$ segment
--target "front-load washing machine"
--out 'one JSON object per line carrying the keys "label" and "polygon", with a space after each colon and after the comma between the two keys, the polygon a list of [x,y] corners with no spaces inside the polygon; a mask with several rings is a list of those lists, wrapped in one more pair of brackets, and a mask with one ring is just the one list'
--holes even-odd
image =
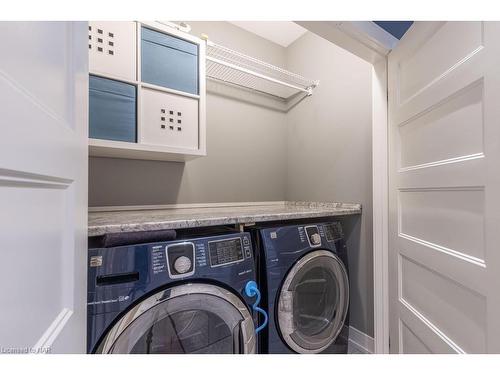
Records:
{"label": "front-load washing machine", "polygon": [[260,310],[256,304],[256,294],[255,271],[251,238],[249,234],[236,232],[222,235],[106,248],[89,249],[88,296],[88,352],[93,353],[255,353],[257,346],[254,322],[256,314],[253,310]]}
{"label": "front-load washing machine", "polygon": [[260,344],[261,352],[272,353],[347,353],[348,335],[349,284],[347,258],[347,252],[340,221],[309,224],[265,227],[256,228],[254,235],[260,249],[259,271],[260,275],[259,284],[265,292],[264,307],[269,312],[269,323],[262,336]]}

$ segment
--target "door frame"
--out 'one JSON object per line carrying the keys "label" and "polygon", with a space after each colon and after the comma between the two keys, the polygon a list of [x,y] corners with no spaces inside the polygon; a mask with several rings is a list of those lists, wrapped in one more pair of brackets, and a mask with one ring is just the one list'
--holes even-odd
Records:
{"label": "door frame", "polygon": [[359,57],[372,65],[372,176],[373,220],[373,266],[374,306],[374,354],[389,354],[389,324],[388,239],[389,186],[388,161],[388,93],[387,70],[388,62],[387,57],[392,48],[399,42],[396,38],[370,21],[349,22],[331,21],[294,21],[299,25]]}
{"label": "door frame", "polygon": [[373,65],[372,78],[372,174],[373,204],[373,267],[374,301],[374,354],[389,354],[389,256],[388,236],[389,230],[388,222],[389,206],[388,140],[387,58]]}

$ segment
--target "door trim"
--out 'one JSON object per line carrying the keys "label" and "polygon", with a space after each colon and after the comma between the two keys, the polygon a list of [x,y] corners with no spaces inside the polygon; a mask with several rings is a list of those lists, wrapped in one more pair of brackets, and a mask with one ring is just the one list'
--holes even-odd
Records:
{"label": "door trim", "polygon": [[374,327],[374,354],[389,354],[389,246],[388,242],[389,224],[389,181],[388,158],[388,77],[387,70],[388,66],[387,56],[373,64],[372,77],[372,150],[373,228],[373,261]]}

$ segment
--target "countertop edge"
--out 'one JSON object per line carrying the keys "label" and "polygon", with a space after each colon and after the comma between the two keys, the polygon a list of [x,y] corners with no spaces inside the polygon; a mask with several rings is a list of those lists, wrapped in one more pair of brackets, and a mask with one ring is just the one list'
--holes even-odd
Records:
{"label": "countertop edge", "polygon": [[[215,214],[212,216],[205,218],[181,219],[146,221],[138,223],[124,223],[92,225],[88,225],[88,237],[93,237],[111,233],[134,232],[152,230],[191,228],[221,225],[246,224],[274,221],[341,216],[361,214],[362,209],[360,204],[327,202],[296,202],[284,201],[282,207],[291,206],[296,206],[305,207],[312,210],[304,212],[286,212],[239,215],[239,214],[219,216]],[[121,212],[117,211],[110,211],[119,216]],[[213,206],[219,209],[220,206]],[[245,205],[240,203],[240,207]],[[276,207],[275,203],[272,207]]]}

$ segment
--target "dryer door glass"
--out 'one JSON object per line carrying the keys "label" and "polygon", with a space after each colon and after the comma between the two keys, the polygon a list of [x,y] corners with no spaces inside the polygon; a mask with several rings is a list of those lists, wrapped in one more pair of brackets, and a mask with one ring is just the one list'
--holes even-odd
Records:
{"label": "dryer door glass", "polygon": [[[127,319],[122,319],[115,327],[126,326],[121,332],[111,333],[103,343],[102,351],[108,353],[169,354],[197,353],[195,354],[214,353],[220,354],[229,353],[242,353],[253,352],[255,343],[253,321],[248,311],[241,301],[234,295],[217,287],[194,284],[177,287],[163,291],[143,302],[130,311]],[[209,293],[213,287],[215,292]]]}
{"label": "dryer door glass", "polygon": [[290,348],[300,353],[317,353],[326,350],[335,340],[342,329],[347,314],[349,298],[349,290],[347,272],[341,260],[331,252],[323,250],[319,250],[308,254],[298,261],[290,271],[283,285],[278,305],[278,315],[279,327],[283,337]]}

